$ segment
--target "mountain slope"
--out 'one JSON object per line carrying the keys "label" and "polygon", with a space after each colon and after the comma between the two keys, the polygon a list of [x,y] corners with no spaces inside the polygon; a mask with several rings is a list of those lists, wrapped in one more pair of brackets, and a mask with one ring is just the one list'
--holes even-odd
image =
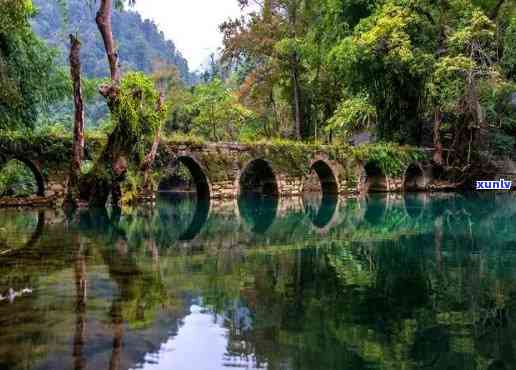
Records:
{"label": "mountain slope", "polygon": [[[67,57],[69,45],[68,33],[77,33],[82,43],[82,61],[84,74],[88,77],[106,77],[109,71],[100,35],[96,27],[95,18],[96,10],[84,0],[67,0],[66,8],[61,7],[58,0],[33,0],[40,13],[33,19],[33,27],[36,33],[51,45],[56,47],[61,51],[63,63],[67,63]],[[190,84],[195,80],[194,75],[190,73],[187,61],[176,48],[172,40],[167,40],[155,23],[149,20],[143,20],[139,13],[132,11],[113,11],[113,33],[118,44],[120,60],[123,70],[139,70],[148,73],[152,72],[156,65],[162,64],[175,65],[185,83]]]}

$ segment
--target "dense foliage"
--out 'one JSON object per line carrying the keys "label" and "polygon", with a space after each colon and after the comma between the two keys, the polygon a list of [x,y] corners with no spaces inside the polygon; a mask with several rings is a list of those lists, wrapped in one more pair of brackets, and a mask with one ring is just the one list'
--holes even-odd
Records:
{"label": "dense foliage", "polygon": [[[460,0],[427,1],[423,0],[315,0],[267,0],[248,17],[227,22],[220,26],[225,35],[223,61],[232,63],[241,82],[239,89],[241,101],[261,118],[264,127],[271,126],[276,128],[272,134],[295,136],[298,118],[302,137],[346,140],[356,132],[370,131],[379,139],[419,145],[443,140],[444,147],[456,149],[456,156],[448,160],[463,163],[487,154],[511,151],[514,143],[515,123],[514,107],[509,104],[511,94],[516,91],[514,46],[516,5],[513,1],[482,1]],[[241,0],[244,7],[249,5],[247,1]]]}
{"label": "dense foliage", "polygon": [[142,167],[160,131],[166,116],[166,107],[162,105],[159,91],[155,87],[154,81],[141,72],[132,72],[124,75],[118,87],[116,95],[107,97],[107,103],[110,107],[111,115],[111,129],[108,135],[107,143],[99,157],[95,161],[91,171],[84,175],[79,186],[80,198],[98,206],[104,206],[110,193],[122,183],[129,178],[130,182],[125,182],[124,196],[137,196],[137,191],[143,186]]}
{"label": "dense foliage", "polygon": [[54,63],[55,57],[54,52],[45,45],[35,34],[30,27],[29,20],[35,11],[31,1],[7,0],[0,0],[0,129],[7,129],[33,127],[35,123],[39,112],[57,99],[63,98],[67,87],[66,78],[63,71],[56,68]]}

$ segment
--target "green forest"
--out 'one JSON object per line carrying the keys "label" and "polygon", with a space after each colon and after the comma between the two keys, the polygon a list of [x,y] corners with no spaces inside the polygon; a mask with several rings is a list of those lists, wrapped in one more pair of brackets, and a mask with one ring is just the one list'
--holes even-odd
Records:
{"label": "green forest", "polygon": [[[104,136],[109,144],[88,175],[77,173],[79,183],[101,184],[107,189],[124,177],[112,172],[116,160],[123,157],[126,163],[121,171],[136,174],[154,158],[148,154],[161,137],[205,141],[256,142],[282,140],[321,144],[345,145],[368,141],[432,148],[433,163],[444,168],[464,172],[481,171],[497,158],[514,156],[516,138],[516,1],[508,0],[271,0],[256,1],[237,0],[242,10],[242,17],[225,21],[218,30],[223,34],[223,48],[214,54],[206,70],[200,73],[191,72],[185,59],[152,21],[145,20],[131,8],[135,1],[41,0],[0,0],[0,129],[4,135],[12,133],[72,135],[77,124],[77,107],[74,100],[80,90],[84,113],[83,134]],[[80,76],[74,80],[70,73],[70,34],[80,42]]]}

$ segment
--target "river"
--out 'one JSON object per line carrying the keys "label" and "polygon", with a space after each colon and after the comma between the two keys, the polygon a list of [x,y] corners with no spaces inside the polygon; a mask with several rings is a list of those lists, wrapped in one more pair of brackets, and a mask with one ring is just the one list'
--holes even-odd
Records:
{"label": "river", "polygon": [[50,210],[0,210],[0,370],[29,369],[155,370],[280,369],[334,370],[355,369],[516,369],[516,327],[511,326],[516,310],[516,194],[438,194],[378,195],[350,199],[310,196],[283,199],[265,198],[243,198],[236,201],[208,203],[189,196],[161,195],[155,206],[129,209],[120,214],[112,211],[85,211],[68,221],[61,212]]}

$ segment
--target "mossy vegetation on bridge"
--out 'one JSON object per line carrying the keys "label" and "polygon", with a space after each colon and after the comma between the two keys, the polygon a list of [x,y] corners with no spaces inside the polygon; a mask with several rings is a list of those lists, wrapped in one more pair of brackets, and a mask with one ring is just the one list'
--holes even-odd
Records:
{"label": "mossy vegetation on bridge", "polygon": [[[23,131],[0,131],[0,158],[4,156],[7,160],[13,157],[22,157],[32,160],[36,160],[49,165],[60,167],[68,166],[71,157],[72,143],[72,138],[71,134],[65,134],[61,132]],[[106,141],[104,136],[97,134],[91,134],[86,136],[85,145],[86,159],[92,159],[96,157],[101,150]]]}
{"label": "mossy vegetation on bridge", "polygon": [[[388,143],[369,144],[353,147],[345,144],[333,145],[280,140],[234,143],[211,143],[194,136],[181,135],[162,138],[158,156],[154,164],[155,173],[159,176],[160,172],[171,165],[181,153],[195,153],[196,159],[202,163],[209,179],[214,182],[221,181],[230,181],[234,179],[235,165],[242,169],[251,161],[257,159],[266,159],[276,171],[299,177],[307,175],[310,171],[313,158],[320,157],[341,164],[344,170],[342,174],[350,184],[357,182],[356,165],[362,163],[375,162],[387,176],[401,176],[410,163],[426,159],[426,153],[418,148]],[[54,132],[38,132],[2,131],[0,135],[0,155],[5,161],[18,156],[41,163],[44,167],[56,170],[68,169],[71,156],[72,136]],[[97,158],[106,142],[106,137],[98,133],[89,133],[86,138],[86,158],[91,160]]]}
{"label": "mossy vegetation on bridge", "polygon": [[400,176],[411,163],[427,159],[427,154],[420,148],[389,143],[382,143],[368,144],[355,147],[345,144],[327,144],[281,140],[276,140],[236,143],[210,143],[196,137],[179,135],[163,139],[155,165],[157,172],[161,168],[167,167],[175,158],[178,152],[196,152],[197,159],[204,164],[208,177],[213,181],[222,181],[231,180],[232,167],[237,163],[239,168],[244,168],[246,164],[255,159],[266,159],[276,171],[302,177],[310,172],[313,159],[319,156],[340,163],[343,167],[346,178],[352,181],[355,176],[355,167],[359,163],[375,162],[387,176]]}

